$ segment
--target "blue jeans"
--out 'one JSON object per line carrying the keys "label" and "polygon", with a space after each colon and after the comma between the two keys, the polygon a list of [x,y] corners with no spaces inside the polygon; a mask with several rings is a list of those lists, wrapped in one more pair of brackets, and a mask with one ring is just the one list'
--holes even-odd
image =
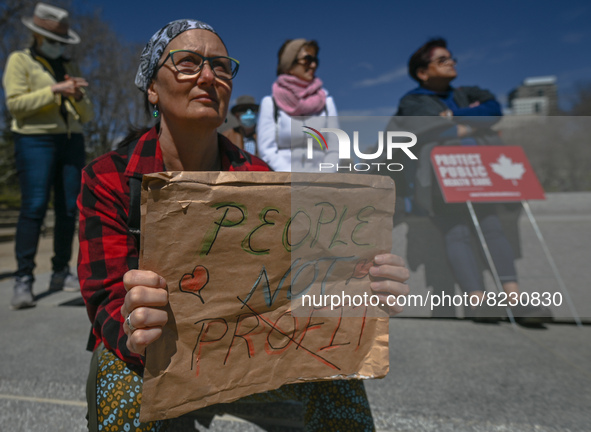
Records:
{"label": "blue jeans", "polygon": [[[447,256],[456,280],[464,292],[484,291],[485,289],[481,270],[476,257],[479,251],[474,249],[473,239],[477,239],[467,208],[465,204],[446,204],[444,208],[439,208],[439,212],[434,216],[434,222],[443,234],[444,238]],[[501,283],[512,282],[517,282],[517,275],[514,263],[515,255],[512,247],[503,231],[500,220],[495,211],[494,205],[488,204],[475,204],[474,208],[491,255],[499,276]]]}
{"label": "blue jeans", "polygon": [[82,134],[71,134],[70,138],[65,134],[24,135],[15,133],[15,157],[21,192],[21,206],[17,228],[15,250],[18,266],[16,276],[20,277],[33,274],[40,232],[49,202],[52,189],[55,215],[54,238],[54,256],[52,260],[53,271],[61,271],[68,265],[72,254],[72,244],[76,223],[76,201],[81,185],[81,171],[85,164],[85,149]]}

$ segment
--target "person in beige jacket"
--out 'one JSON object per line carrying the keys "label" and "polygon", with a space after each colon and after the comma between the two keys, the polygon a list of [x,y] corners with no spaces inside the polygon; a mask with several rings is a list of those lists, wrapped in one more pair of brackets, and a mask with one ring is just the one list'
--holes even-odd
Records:
{"label": "person in beige jacket", "polygon": [[66,44],[79,44],[80,38],[69,26],[67,10],[43,3],[37,3],[33,17],[24,17],[21,22],[33,32],[34,42],[30,48],[11,53],[7,61],[3,78],[3,84],[7,107],[12,117],[11,128],[14,135],[16,167],[21,189],[21,207],[17,228],[15,250],[18,268],[15,277],[14,293],[11,303],[12,310],[35,306],[33,291],[35,257],[40,233],[52,190],[55,214],[53,270],[49,289],[53,291],[65,289],[79,289],[76,278],[70,274],[69,263],[72,253],[72,243],[76,221],[76,199],[81,185],[81,170],[85,164],[85,153],[82,124],[93,118],[92,105],[85,91],[88,83],[80,74],[75,64],[63,55]]}

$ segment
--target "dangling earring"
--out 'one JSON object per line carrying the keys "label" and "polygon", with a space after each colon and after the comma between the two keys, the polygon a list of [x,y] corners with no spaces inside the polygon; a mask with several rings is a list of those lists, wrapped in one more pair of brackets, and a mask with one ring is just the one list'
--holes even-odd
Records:
{"label": "dangling earring", "polygon": [[154,105],[154,109],[152,114],[155,119],[157,119],[159,116],[159,111],[157,105]]}

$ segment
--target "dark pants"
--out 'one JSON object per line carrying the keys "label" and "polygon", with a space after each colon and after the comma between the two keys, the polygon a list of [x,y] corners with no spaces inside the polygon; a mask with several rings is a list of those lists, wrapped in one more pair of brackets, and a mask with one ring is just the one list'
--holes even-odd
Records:
{"label": "dark pants", "polygon": [[[439,207],[433,220],[436,225],[441,231],[444,237],[446,252],[456,280],[464,292],[485,291],[482,272],[477,259],[478,250],[475,246],[477,238],[466,204],[448,204],[443,207]],[[502,283],[518,281],[514,264],[515,255],[510,243],[504,233],[499,219],[495,211],[494,205],[488,204],[474,204],[475,211],[492,258]]]}
{"label": "dark pants", "polygon": [[15,251],[18,265],[17,276],[32,275],[35,265],[35,260],[41,228],[47,210],[52,189],[55,215],[54,238],[54,256],[52,260],[53,271],[60,271],[68,265],[72,254],[72,244],[76,222],[76,201],[81,185],[81,170],[85,163],[85,152],[82,134],[72,134],[69,139],[66,134],[53,134],[31,135],[15,134],[15,157],[21,192],[21,207],[17,227]]}

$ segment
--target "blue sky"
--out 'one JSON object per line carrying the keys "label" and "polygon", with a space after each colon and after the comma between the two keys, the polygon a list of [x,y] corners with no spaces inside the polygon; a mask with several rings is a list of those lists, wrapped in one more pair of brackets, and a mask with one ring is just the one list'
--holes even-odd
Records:
{"label": "blue sky", "polygon": [[102,7],[102,16],[122,38],[145,43],[154,32],[171,20],[182,18],[195,18],[210,23],[222,37],[232,56],[240,60],[240,70],[234,84],[233,99],[242,94],[250,94],[259,100],[269,93],[276,75],[277,51],[285,39],[301,37],[318,40],[320,47],[320,66],[317,73],[336,102],[340,114],[357,115],[391,115],[401,96],[415,85],[405,72],[409,55],[430,37],[441,36],[446,38],[454,55],[459,59],[457,85],[478,85],[493,91],[504,106],[509,91],[519,85],[525,77],[555,75],[558,79],[560,103],[563,108],[569,108],[577,83],[591,81],[591,25],[591,2],[576,0],[562,1],[502,0],[493,2],[452,0],[444,2],[431,0],[410,3],[398,1],[300,1],[296,2],[246,1],[173,2],[144,0],[98,0],[75,3],[77,8]]}

